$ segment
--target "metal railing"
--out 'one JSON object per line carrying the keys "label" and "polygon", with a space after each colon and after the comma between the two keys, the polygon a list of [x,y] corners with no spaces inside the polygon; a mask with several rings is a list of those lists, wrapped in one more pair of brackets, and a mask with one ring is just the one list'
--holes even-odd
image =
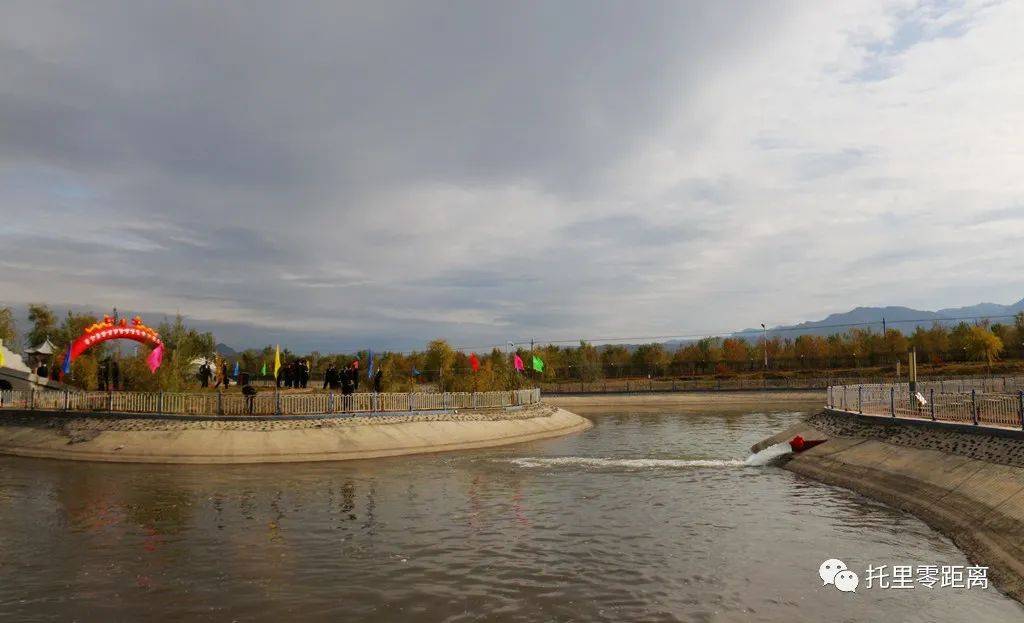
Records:
{"label": "metal railing", "polygon": [[[1024,377],[1005,378],[1007,379],[958,379],[918,382],[913,394],[908,383],[843,385],[830,386],[827,390],[827,406],[831,409],[864,414],[992,426],[1003,428],[1024,429]],[[914,394],[921,394],[923,402]]]}
{"label": "metal railing", "polygon": [[[841,377],[793,377],[778,379],[737,378],[713,379],[601,379],[593,381],[562,381],[542,383],[543,392],[550,394],[571,393],[621,393],[691,391],[783,390],[824,390],[832,386],[868,386],[893,384],[895,380],[884,380],[877,378]],[[935,387],[938,393],[968,393],[972,390],[987,392],[1006,392],[1024,390],[1024,376],[989,376],[927,380],[918,382],[918,387]]]}
{"label": "metal railing", "polygon": [[105,412],[139,414],[196,415],[212,416],[227,415],[303,415],[345,413],[396,412],[507,407],[540,403],[540,388],[508,391],[433,393],[360,393],[348,395],[320,392],[294,394],[274,392],[265,392],[250,396],[215,392],[193,393],[147,392],[79,392],[44,390],[0,391],[0,410],[33,410],[63,412]]}

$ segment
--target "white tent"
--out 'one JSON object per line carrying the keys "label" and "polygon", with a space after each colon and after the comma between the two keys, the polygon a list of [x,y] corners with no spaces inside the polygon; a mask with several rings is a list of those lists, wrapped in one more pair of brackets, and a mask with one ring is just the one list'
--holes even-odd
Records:
{"label": "white tent", "polygon": [[27,373],[32,372],[24,362],[20,355],[6,348],[3,344],[2,340],[0,340],[0,353],[2,353],[3,365],[2,367]]}

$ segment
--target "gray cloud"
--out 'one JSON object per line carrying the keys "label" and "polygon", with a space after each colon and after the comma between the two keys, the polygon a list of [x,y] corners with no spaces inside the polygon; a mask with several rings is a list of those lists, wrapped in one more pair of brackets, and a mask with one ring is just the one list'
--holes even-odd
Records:
{"label": "gray cloud", "polygon": [[[650,333],[751,325],[750,310],[788,322],[839,278],[836,270],[884,270],[885,248],[922,227],[921,213],[941,212],[932,224],[958,222],[964,212],[1017,204],[1022,190],[987,163],[953,201],[934,187],[936,146],[921,142],[949,129],[941,122],[921,128],[920,92],[936,107],[945,100],[931,91],[951,83],[914,64],[914,53],[965,44],[975,30],[1013,20],[951,5],[906,11],[749,2],[570,2],[556,3],[411,2],[191,4],[9,2],[0,14],[0,303],[36,300],[189,315],[246,346],[278,338],[305,344],[410,346],[439,335],[457,342],[503,343],[507,337]],[[898,58],[900,67],[881,92],[849,90],[848,75]],[[999,133],[986,126],[946,140],[1008,162],[988,140]],[[1003,107],[964,117],[1008,128],[1019,97],[1007,97]],[[1015,39],[988,35],[989,46],[1011,59]],[[995,108],[983,82],[970,92]],[[834,269],[818,258],[842,253]],[[899,291],[883,283],[872,297]],[[975,302],[939,299],[934,306]],[[778,298],[776,283],[793,290]],[[949,94],[952,111],[964,104]]]}

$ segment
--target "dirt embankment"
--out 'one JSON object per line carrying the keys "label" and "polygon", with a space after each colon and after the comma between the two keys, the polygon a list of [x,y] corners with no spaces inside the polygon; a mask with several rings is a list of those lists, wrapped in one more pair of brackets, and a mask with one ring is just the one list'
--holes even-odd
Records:
{"label": "dirt embankment", "polygon": [[756,409],[769,405],[774,408],[791,406],[794,410],[813,409],[820,409],[826,399],[826,392],[819,390],[806,391],[773,391],[769,393],[760,391],[738,392],[686,392],[664,393],[608,394],[578,395],[552,395],[544,397],[545,403],[569,409],[580,407],[589,409],[614,408],[625,408],[633,410],[671,409],[690,410],[699,410],[711,407],[717,408],[749,408]]}
{"label": "dirt embankment", "polygon": [[852,416],[821,413],[756,445],[755,449],[790,439],[798,434],[808,439],[825,438],[829,441],[796,455],[785,463],[786,469],[828,484],[845,487],[916,515],[952,539],[975,563],[990,566],[990,578],[1003,590],[1019,601],[1024,600],[1024,437],[1000,436],[923,426]]}

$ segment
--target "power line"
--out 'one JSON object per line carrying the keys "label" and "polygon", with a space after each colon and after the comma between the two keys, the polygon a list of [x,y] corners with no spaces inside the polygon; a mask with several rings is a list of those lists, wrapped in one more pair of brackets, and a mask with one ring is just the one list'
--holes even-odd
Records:
{"label": "power line", "polygon": [[[554,340],[535,340],[539,343],[550,344],[576,343],[583,341],[588,343],[626,341],[645,341],[649,342],[661,340],[686,339],[699,339],[709,337],[725,337],[762,334],[762,329],[749,329],[740,331],[716,331],[696,333],[648,336],[581,338]],[[822,329],[851,328],[883,324],[883,319],[878,320],[853,323],[843,323],[824,325],[812,325],[771,328],[767,329],[767,333],[810,332]],[[972,316],[891,320],[885,319],[886,324],[900,324],[934,322],[939,324],[959,321],[1000,319],[1005,318],[1015,318],[1018,314],[999,315]],[[523,345],[530,344],[529,339],[511,342],[515,345]]]}

